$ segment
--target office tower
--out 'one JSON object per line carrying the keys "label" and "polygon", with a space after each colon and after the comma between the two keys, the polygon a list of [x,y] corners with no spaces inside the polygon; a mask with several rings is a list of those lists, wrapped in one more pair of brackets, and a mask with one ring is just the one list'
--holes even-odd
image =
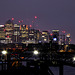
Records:
{"label": "office tower", "polygon": [[41,32],[38,30],[36,30],[36,43],[41,43]]}
{"label": "office tower", "polygon": [[66,35],[66,43],[67,45],[70,44],[70,33]]}
{"label": "office tower", "polygon": [[13,41],[13,33],[14,25],[12,21],[10,20],[8,20],[5,24],[5,32],[6,36],[5,37],[6,43],[12,43]]}
{"label": "office tower", "polygon": [[20,43],[20,25],[18,24],[14,24],[14,29],[13,42],[16,43]]}
{"label": "office tower", "polygon": [[42,42],[45,43],[49,43],[49,32],[47,31],[42,31]]}
{"label": "office tower", "polygon": [[0,43],[5,43],[5,32],[4,25],[0,25]]}
{"label": "office tower", "polygon": [[39,30],[31,29],[29,31],[29,36],[28,36],[29,38],[29,42],[27,43],[35,43],[35,44],[40,42],[41,40],[41,34]]}
{"label": "office tower", "polygon": [[27,43],[28,39],[28,25],[20,25],[20,39],[21,43]]}
{"label": "office tower", "polygon": [[53,43],[58,43],[59,41],[59,30],[52,30],[53,38]]}
{"label": "office tower", "polygon": [[29,42],[27,43],[36,43],[36,30],[34,29],[30,29],[29,32],[28,39],[29,37]]}
{"label": "office tower", "polygon": [[59,44],[61,45],[65,45],[65,35],[63,34],[64,35],[60,35],[59,38]]}

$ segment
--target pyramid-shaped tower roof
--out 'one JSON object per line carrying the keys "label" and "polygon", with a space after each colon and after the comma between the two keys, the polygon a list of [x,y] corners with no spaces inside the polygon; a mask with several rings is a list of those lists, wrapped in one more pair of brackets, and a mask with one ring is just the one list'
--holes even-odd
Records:
{"label": "pyramid-shaped tower roof", "polygon": [[13,24],[13,23],[10,19],[5,23],[8,24]]}

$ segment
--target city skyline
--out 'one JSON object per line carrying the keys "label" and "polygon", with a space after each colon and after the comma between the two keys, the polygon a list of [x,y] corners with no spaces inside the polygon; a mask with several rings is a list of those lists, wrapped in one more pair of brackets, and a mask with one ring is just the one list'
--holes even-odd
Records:
{"label": "city skyline", "polygon": [[32,21],[34,20],[34,16],[37,16],[36,24],[37,22],[38,26],[37,28],[41,30],[49,30],[50,32],[54,29],[59,29],[60,31],[64,31],[65,29],[66,33],[70,33],[71,35],[71,41],[72,39],[71,43],[74,44],[75,44],[75,34],[74,36],[75,30],[75,21],[74,23],[75,15],[75,3],[74,5],[75,1],[73,0],[53,0],[55,1],[48,0],[44,1],[46,0],[30,0],[32,1],[28,0],[15,0],[9,1],[11,0],[4,1],[6,0],[1,0],[0,5],[0,11],[1,9],[0,16],[0,24],[5,24],[5,22],[9,19],[13,17],[14,18],[14,22],[17,23],[18,23],[19,20],[23,20],[23,23],[26,24],[32,25]]}
{"label": "city skyline", "polygon": [[[68,34],[66,36],[65,31],[64,32],[63,30],[61,35],[59,30],[52,30],[52,32],[46,31],[47,30],[41,31],[37,29],[31,25],[26,25],[21,23],[24,21],[19,21],[19,24],[14,24],[13,20],[14,22],[14,18],[10,19],[12,20],[5,21],[7,22],[3,25],[0,25],[0,43],[22,43],[26,44],[33,43],[37,44],[38,43],[50,43],[51,40],[53,42],[51,43],[56,43],[60,45],[71,44],[71,38],[70,33],[66,33]],[[35,20],[37,17],[38,16],[35,16]]]}
{"label": "city skyline", "polygon": [[59,75],[75,75],[75,36],[75,0],[0,0],[0,72],[4,74],[9,72],[14,74],[15,72],[18,73],[23,72],[20,74],[33,75],[44,75],[42,74],[49,75]]}

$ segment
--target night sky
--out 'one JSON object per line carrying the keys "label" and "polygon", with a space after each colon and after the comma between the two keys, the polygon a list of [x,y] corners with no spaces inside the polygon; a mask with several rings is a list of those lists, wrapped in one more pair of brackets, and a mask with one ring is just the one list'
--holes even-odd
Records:
{"label": "night sky", "polygon": [[[35,28],[42,30],[40,31],[45,30],[47,30],[51,32],[52,29],[59,29],[61,34],[61,31],[65,30],[67,35],[67,33],[70,33],[71,35],[71,41],[72,39],[71,43],[75,44],[75,0],[0,0],[0,24],[5,24],[5,23],[7,20],[12,18],[13,16],[14,20],[15,18],[14,23],[18,23],[19,20],[23,20],[23,24],[27,24],[29,25],[31,24],[32,26],[32,21],[35,20],[35,24],[34,22]],[[34,16],[37,16],[37,19],[34,18]]]}

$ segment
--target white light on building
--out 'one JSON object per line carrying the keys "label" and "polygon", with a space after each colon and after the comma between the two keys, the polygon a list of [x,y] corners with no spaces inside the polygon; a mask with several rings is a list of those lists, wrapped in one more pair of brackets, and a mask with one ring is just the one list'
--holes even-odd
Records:
{"label": "white light on building", "polygon": [[36,50],[35,49],[33,53],[36,55],[38,55],[40,53]]}
{"label": "white light on building", "polygon": [[3,55],[6,55],[7,53],[6,49],[5,51],[4,49],[2,52]]}

